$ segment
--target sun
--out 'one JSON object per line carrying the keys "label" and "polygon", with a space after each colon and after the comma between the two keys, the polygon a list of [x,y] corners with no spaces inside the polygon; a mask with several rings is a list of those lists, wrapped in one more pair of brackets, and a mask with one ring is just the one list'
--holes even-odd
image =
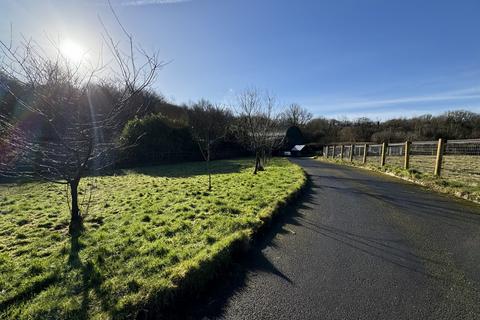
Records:
{"label": "sun", "polygon": [[61,43],[60,47],[60,51],[63,56],[67,59],[73,62],[79,62],[84,59],[88,58],[87,50],[76,42],[70,39],[67,39]]}

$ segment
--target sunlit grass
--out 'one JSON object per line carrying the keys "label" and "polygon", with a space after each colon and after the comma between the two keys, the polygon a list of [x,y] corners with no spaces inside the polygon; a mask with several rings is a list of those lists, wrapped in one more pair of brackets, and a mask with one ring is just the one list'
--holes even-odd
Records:
{"label": "sunlit grass", "polygon": [[[84,221],[84,230],[78,237],[70,237],[68,233],[69,214],[65,201],[65,190],[62,186],[48,183],[27,183],[19,185],[0,185],[0,315],[7,319],[54,318],[93,318],[130,317],[142,307],[155,301],[157,305],[169,304],[178,285],[200,286],[211,273],[217,259],[228,259],[228,251],[234,243],[249,240],[253,231],[262,226],[262,219],[269,216],[288,196],[300,188],[305,178],[301,168],[283,159],[274,159],[265,171],[253,176],[252,160],[219,161],[213,163],[213,190],[208,193],[203,163],[182,164],[133,170],[117,175],[84,179],[81,194],[86,200],[92,190],[91,204]],[[204,269],[208,273],[196,272]]]}

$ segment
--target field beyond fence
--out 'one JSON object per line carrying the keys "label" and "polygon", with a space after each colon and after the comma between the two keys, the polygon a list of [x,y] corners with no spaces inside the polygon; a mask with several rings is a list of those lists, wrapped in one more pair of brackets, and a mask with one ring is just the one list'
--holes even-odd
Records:
{"label": "field beyond fence", "polygon": [[414,179],[429,180],[440,186],[453,191],[456,195],[480,202],[480,139],[458,140],[448,140],[440,139],[436,141],[409,141],[402,143],[379,144],[375,143],[338,143],[325,146],[323,150],[323,157],[332,159],[381,168],[403,176],[407,174]]}

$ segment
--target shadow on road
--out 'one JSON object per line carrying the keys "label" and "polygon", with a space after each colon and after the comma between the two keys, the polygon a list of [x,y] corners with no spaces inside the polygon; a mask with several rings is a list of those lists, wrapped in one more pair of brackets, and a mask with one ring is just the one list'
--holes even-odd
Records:
{"label": "shadow on road", "polygon": [[[394,182],[364,179],[356,179],[322,175],[320,176],[311,176],[320,178],[327,183],[318,184],[317,187],[321,189],[326,188],[345,193],[351,193],[362,196],[371,197],[389,204],[395,208],[402,209],[402,213],[420,215],[424,215],[428,218],[442,219],[440,221],[447,224],[451,227],[462,228],[462,223],[480,225],[480,212],[477,205],[460,199],[451,199],[447,196],[424,190],[418,186],[400,182]],[[337,187],[328,185],[328,180],[344,180],[355,184],[359,187]],[[461,207],[455,204],[461,203]]]}
{"label": "shadow on road", "polygon": [[[255,240],[249,252],[236,258],[231,270],[209,288],[208,293],[201,298],[168,315],[168,319],[215,319],[224,316],[231,298],[245,290],[248,278],[252,273],[270,273],[295,286],[295,281],[284,274],[264,255],[264,249],[277,246],[275,237],[279,234],[290,234],[295,237],[288,225],[303,229],[302,233],[310,233],[315,241],[327,246],[329,241],[339,243],[347,250],[352,250],[389,264],[420,275],[425,278],[448,283],[450,279],[441,273],[434,273],[427,265],[437,270],[448,269],[441,261],[415,251],[405,239],[395,235],[382,237],[370,236],[339,227],[326,224],[322,218],[316,219],[317,214],[312,214],[322,209],[322,202],[326,195],[341,193],[351,194],[357,197],[368,197],[385,203],[404,214],[427,219],[456,228],[460,230],[468,225],[480,225],[479,209],[475,206],[469,207],[436,194],[423,190],[417,186],[382,178],[370,179],[359,176],[359,179],[334,176],[317,172],[309,176],[309,184],[306,190],[296,203],[285,208],[283,213],[277,216],[265,233]],[[348,183],[334,183],[332,179],[343,180]],[[303,167],[308,169],[309,163],[302,163]]]}
{"label": "shadow on road", "polygon": [[286,207],[272,220],[271,224],[264,233],[256,237],[250,249],[247,253],[234,258],[234,262],[232,267],[228,274],[224,274],[221,279],[217,279],[216,283],[209,288],[207,294],[203,297],[192,303],[182,305],[182,310],[176,309],[163,316],[169,319],[212,319],[221,318],[224,313],[228,301],[236,294],[241,292],[245,288],[247,277],[249,273],[261,272],[274,274],[284,281],[293,284],[292,280],[277,269],[275,265],[263,254],[263,250],[268,247],[276,247],[274,239],[278,234],[291,234],[290,230],[284,228],[288,224],[299,225],[295,218],[299,217],[298,209],[298,204],[308,203],[312,198],[312,189],[308,185],[305,192],[299,197],[295,203]]}

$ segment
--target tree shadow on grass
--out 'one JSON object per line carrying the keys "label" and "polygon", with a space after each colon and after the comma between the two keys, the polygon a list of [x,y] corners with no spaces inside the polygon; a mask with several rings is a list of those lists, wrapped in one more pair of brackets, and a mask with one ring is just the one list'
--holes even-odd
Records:
{"label": "tree shadow on grass", "polygon": [[17,294],[9,298],[4,300],[0,305],[0,313],[7,309],[11,306],[15,304],[21,303],[33,298],[36,295],[50,286],[57,282],[59,278],[57,273],[53,272],[46,277],[39,281],[34,282],[31,286],[25,288]]}
{"label": "tree shadow on grass", "polygon": [[91,260],[83,262],[79,254],[84,246],[79,239],[85,230],[82,221],[74,221],[70,227],[70,250],[68,260],[68,266],[73,270],[78,270],[81,275],[81,282],[80,287],[76,288],[77,290],[81,292],[81,305],[79,310],[70,318],[82,320],[90,318],[88,313],[91,302],[90,295],[92,289],[95,293],[97,298],[101,300],[102,307],[104,311],[108,311],[109,307],[105,299],[101,298],[104,296],[100,288],[103,280],[101,275]]}
{"label": "tree shadow on grass", "polygon": [[[189,162],[177,164],[173,164],[152,166],[140,167],[129,169],[125,169],[118,172],[115,174],[125,174],[132,173],[143,174],[156,177],[164,177],[177,178],[188,177],[207,174],[206,163],[205,161],[201,161],[197,162]],[[224,174],[241,172],[243,170],[251,167],[253,169],[254,164],[252,159],[240,159],[238,160],[219,160],[211,161],[210,165],[211,173],[214,174]]]}
{"label": "tree shadow on grass", "polygon": [[[207,168],[206,170],[207,163],[204,161],[200,161],[196,162],[187,162],[183,163],[141,167],[125,169],[115,173],[118,175],[132,173],[143,174],[156,177],[166,177],[177,178],[188,177],[207,174]],[[254,158],[240,158],[242,159],[220,160],[215,160],[210,162],[210,166],[211,174],[222,174],[237,173],[247,169],[253,172],[254,166]],[[286,167],[290,165],[288,162],[272,161],[267,164],[266,168],[267,172],[270,166],[282,167]]]}
{"label": "tree shadow on grass", "polygon": [[84,229],[82,221],[75,221],[70,224],[70,250],[68,254],[68,260],[64,271],[60,270],[53,270],[47,276],[27,287],[17,294],[8,299],[4,300],[0,305],[0,312],[15,304],[26,302],[34,298],[43,291],[47,289],[51,286],[62,281],[62,273],[67,273],[72,270],[79,270],[82,277],[82,285],[74,290],[82,293],[82,300],[80,308],[76,313],[67,317],[74,319],[88,319],[88,310],[90,302],[89,297],[89,290],[94,289],[98,296],[101,281],[101,277],[99,273],[91,262],[83,263],[78,253],[84,248],[80,241],[80,237],[84,231]]}

